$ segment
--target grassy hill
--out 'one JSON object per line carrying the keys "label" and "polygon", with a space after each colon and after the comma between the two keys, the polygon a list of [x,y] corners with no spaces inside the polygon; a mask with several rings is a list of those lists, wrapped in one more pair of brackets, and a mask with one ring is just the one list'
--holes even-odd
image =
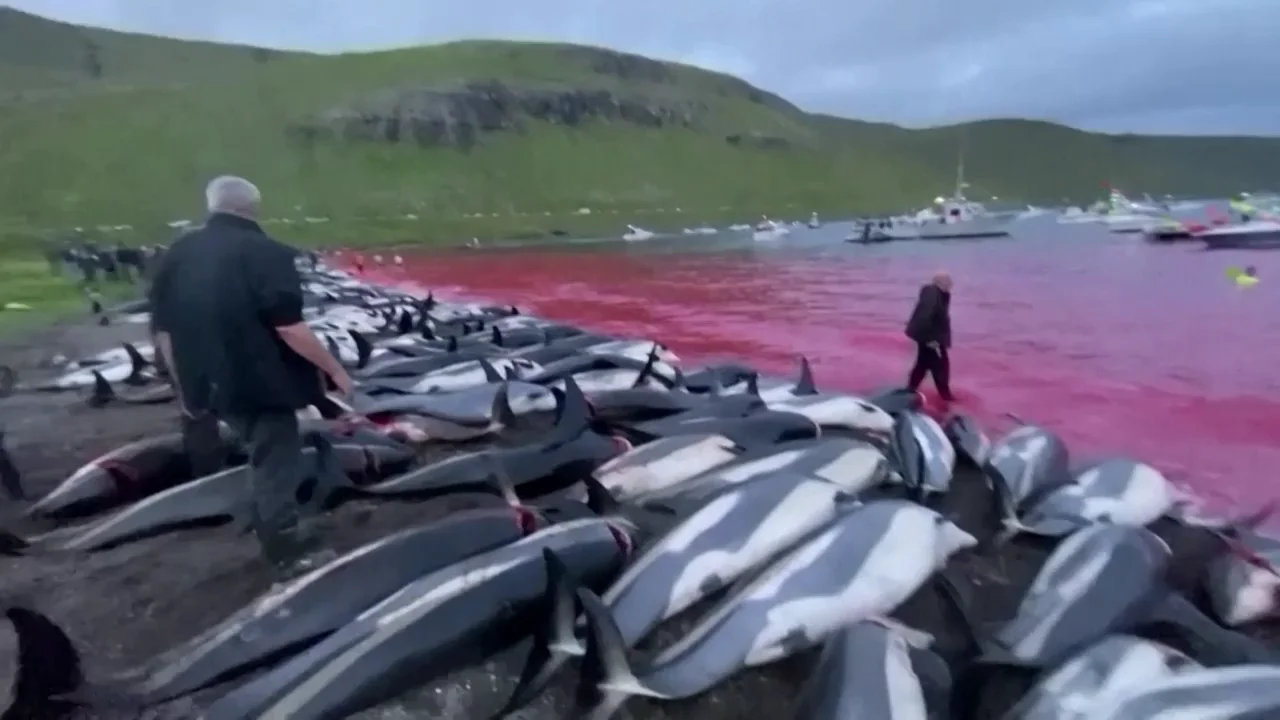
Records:
{"label": "grassy hill", "polygon": [[0,8],[0,233],[82,225],[129,224],[157,233],[165,220],[199,216],[201,187],[213,175],[231,171],[259,182],[273,214],[331,218],[330,222],[291,226],[280,234],[344,243],[455,239],[479,234],[533,235],[558,227],[576,231],[617,231],[627,221],[676,226],[767,212],[781,214],[876,212],[912,207],[951,188],[962,143],[972,192],[1038,202],[1093,200],[1104,180],[1135,191],[1205,194],[1280,185],[1280,139],[1108,137],[1041,122],[998,120],[920,131],[806,113],[780,98],[725,75],[596,48],[541,43],[461,42],[386,52],[325,56],[171,40],[76,27]]}

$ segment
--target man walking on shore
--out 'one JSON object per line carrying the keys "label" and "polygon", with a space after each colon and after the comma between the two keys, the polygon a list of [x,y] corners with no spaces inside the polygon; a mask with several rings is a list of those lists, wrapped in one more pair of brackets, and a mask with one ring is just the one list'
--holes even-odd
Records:
{"label": "man walking on shore", "polygon": [[345,395],[351,392],[351,379],[303,321],[301,277],[293,261],[298,252],[266,235],[256,220],[261,200],[258,188],[243,178],[224,176],[211,181],[206,190],[208,221],[175,241],[158,266],[150,294],[156,345],[168,367],[189,425],[217,427],[215,417],[225,420],[247,446],[251,466],[252,524],[266,559],[289,577],[320,563],[318,542],[300,528],[295,493],[303,478],[302,444],[296,412],[323,397],[322,373]]}
{"label": "man walking on shore", "polygon": [[931,375],[936,388],[944,401],[949,403],[954,401],[950,386],[949,349],[951,345],[951,326],[949,308],[951,296],[952,280],[947,272],[938,272],[930,282],[921,288],[917,302],[905,329],[905,334],[916,343],[916,360],[909,374],[907,386],[913,392],[918,389],[926,373]]}

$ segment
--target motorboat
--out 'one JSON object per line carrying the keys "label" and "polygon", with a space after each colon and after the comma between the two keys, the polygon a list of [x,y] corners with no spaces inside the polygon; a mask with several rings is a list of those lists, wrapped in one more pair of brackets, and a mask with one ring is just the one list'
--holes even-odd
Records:
{"label": "motorboat", "polygon": [[895,219],[883,232],[891,239],[908,240],[982,239],[1009,236],[1008,226],[1012,220],[1010,216],[990,214],[981,204],[967,200],[960,193],[950,198],[936,198],[934,207],[926,209],[907,219]]}
{"label": "motorboat", "polygon": [[822,224],[817,213],[813,212],[807,224],[808,228],[812,229],[816,229],[821,228]]}
{"label": "motorboat", "polygon": [[790,234],[790,229],[784,225],[771,220],[766,217],[761,220],[754,228],[752,235],[753,240],[757,242],[764,242],[778,240]]}
{"label": "motorboat", "polygon": [[1107,200],[1097,203],[1087,211],[1074,214],[1067,212],[1057,221],[1064,224],[1099,223],[1105,226],[1110,233],[1143,233],[1156,219],[1161,210],[1153,205],[1146,205],[1133,202],[1116,189],[1112,189],[1109,193]]}
{"label": "motorboat", "polygon": [[1250,219],[1246,221],[1208,229],[1195,233],[1194,237],[1205,242],[1207,249],[1280,249],[1280,221],[1269,219]]}
{"label": "motorboat", "polygon": [[682,231],[684,235],[713,235],[718,234],[718,230],[715,228],[707,226],[701,226],[703,227],[691,228],[684,228]]}
{"label": "motorboat", "polygon": [[1204,228],[1201,226],[1188,224],[1171,219],[1166,219],[1148,225],[1142,232],[1144,240],[1154,243],[1168,243],[1195,239],[1195,232]]}
{"label": "motorboat", "polygon": [[655,233],[632,225],[627,225],[628,231],[622,235],[622,240],[630,242],[635,241],[643,241],[651,239],[655,237]]}

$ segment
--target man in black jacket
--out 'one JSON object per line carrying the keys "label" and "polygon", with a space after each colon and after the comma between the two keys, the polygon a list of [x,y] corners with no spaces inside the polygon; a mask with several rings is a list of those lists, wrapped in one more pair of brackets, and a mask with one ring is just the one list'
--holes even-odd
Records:
{"label": "man in black jacket", "polygon": [[915,362],[910,372],[907,387],[916,392],[926,373],[930,374],[941,397],[948,403],[954,400],[949,384],[950,378],[949,349],[951,345],[951,327],[949,309],[952,280],[948,273],[938,272],[930,283],[921,288],[918,300],[906,327],[906,335],[916,343],[917,351]]}
{"label": "man in black jacket", "polygon": [[[301,279],[294,262],[297,251],[267,236],[256,221],[261,198],[257,187],[242,178],[223,176],[211,182],[206,191],[209,216],[205,224],[174,242],[157,268],[150,294],[156,345],[168,367],[185,416],[207,427],[210,414],[227,422],[249,449],[253,502],[252,523],[266,559],[290,576],[317,564],[318,543],[300,530],[295,496],[302,479],[302,444],[296,412],[323,398],[322,372],[344,395],[351,392],[351,378],[304,323]],[[202,434],[188,423],[188,435]]]}

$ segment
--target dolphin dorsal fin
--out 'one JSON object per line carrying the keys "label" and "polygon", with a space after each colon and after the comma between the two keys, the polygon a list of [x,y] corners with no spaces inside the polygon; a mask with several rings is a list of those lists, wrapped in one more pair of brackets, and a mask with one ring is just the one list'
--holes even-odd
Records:
{"label": "dolphin dorsal fin", "polygon": [[800,361],[800,376],[791,394],[796,396],[817,395],[818,391],[815,384],[811,366],[806,356],[801,356]]}

